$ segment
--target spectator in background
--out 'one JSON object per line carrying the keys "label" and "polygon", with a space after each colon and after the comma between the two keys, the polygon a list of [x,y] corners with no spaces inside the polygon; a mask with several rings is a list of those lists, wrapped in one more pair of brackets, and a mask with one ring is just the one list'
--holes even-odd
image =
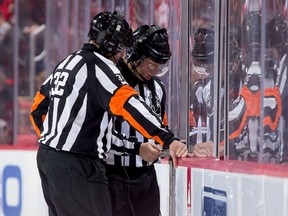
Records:
{"label": "spectator in background", "polygon": [[6,76],[4,73],[3,68],[0,68],[0,118],[1,122],[0,129],[0,143],[3,144],[11,144],[12,142],[12,123],[13,117],[12,119],[13,111],[13,92],[11,87],[7,85],[6,80]]}
{"label": "spectator in background", "polygon": [[6,121],[2,119],[0,119],[0,144],[12,144],[12,133],[11,129],[8,125],[7,121]]}
{"label": "spectator in background", "polygon": [[13,77],[13,69],[12,71],[13,65],[13,33],[11,24],[5,20],[4,16],[1,11],[0,14],[0,54],[1,52],[0,59],[0,65],[5,68],[5,74],[7,78],[12,79]]}
{"label": "spectator in background", "polygon": [[6,80],[6,76],[3,71],[3,68],[0,68],[0,117],[1,119],[10,120],[10,113],[9,108],[11,108],[13,103],[13,92],[11,87],[7,85]]}
{"label": "spectator in background", "polygon": [[[25,25],[22,29],[21,35],[21,39],[19,45],[19,56],[21,64],[19,64],[21,72],[19,78],[19,94],[23,96],[29,95],[29,81],[30,83],[29,76],[30,71],[34,68],[29,68],[34,66],[36,74],[35,73],[35,78],[38,79],[38,76],[42,70],[43,66],[42,60],[35,62],[35,59],[40,57],[44,53],[44,31],[40,32],[33,36],[34,38],[33,43],[34,41],[34,50],[29,49],[31,48],[30,44],[32,40],[31,41],[31,36],[41,28],[41,24],[37,21],[30,18],[25,19]],[[32,65],[29,65],[30,61],[34,61]],[[33,56],[30,54],[34,54]],[[37,82],[37,86],[39,85]]]}
{"label": "spectator in background", "polygon": [[132,29],[136,29],[138,27],[147,23],[147,20],[150,20],[150,9],[149,4],[150,6],[150,1],[137,0],[133,0],[129,2],[130,6],[129,5],[130,11],[130,17],[131,27]]}
{"label": "spectator in background", "polygon": [[45,80],[47,78],[45,69],[44,60],[39,60],[41,61],[36,62],[35,70],[36,74],[36,90],[37,92],[40,88],[42,84]]}
{"label": "spectator in background", "polygon": [[159,26],[163,27],[168,28],[169,12],[169,6],[166,0],[156,0],[155,3],[155,8],[154,17],[155,21],[154,22]]}
{"label": "spectator in background", "polygon": [[4,40],[6,36],[11,29],[11,27],[10,23],[7,22],[4,17],[2,13],[0,11],[0,42],[1,44]]}
{"label": "spectator in background", "polygon": [[10,22],[13,16],[14,8],[14,0],[0,0],[0,13],[4,14],[3,15],[3,17],[6,21]]}

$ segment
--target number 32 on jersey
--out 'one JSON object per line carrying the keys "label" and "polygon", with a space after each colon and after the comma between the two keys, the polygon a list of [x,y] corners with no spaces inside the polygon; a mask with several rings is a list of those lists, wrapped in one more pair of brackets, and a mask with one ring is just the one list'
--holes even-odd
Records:
{"label": "number 32 on jersey", "polygon": [[56,72],[53,77],[53,81],[54,87],[52,87],[51,92],[53,96],[62,96],[64,92],[64,87],[66,84],[67,78],[68,80],[69,73],[65,72]]}

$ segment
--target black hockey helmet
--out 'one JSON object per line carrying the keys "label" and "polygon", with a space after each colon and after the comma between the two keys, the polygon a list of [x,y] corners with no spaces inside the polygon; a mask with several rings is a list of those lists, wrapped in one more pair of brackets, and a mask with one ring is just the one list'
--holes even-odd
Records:
{"label": "black hockey helmet", "polygon": [[155,62],[159,64],[158,69],[156,76],[160,77],[167,73],[170,67],[170,59],[171,55],[169,42],[168,37],[167,30],[156,25],[143,25],[136,29],[133,34],[134,41],[135,41],[133,45],[127,52],[126,58],[128,62],[134,62],[139,61],[138,65],[146,58],[148,58]]}
{"label": "black hockey helmet", "polygon": [[274,14],[272,19],[267,23],[267,29],[268,33],[267,38],[267,46],[276,48],[276,49],[280,55],[283,55],[285,52],[287,48],[287,37],[288,39],[287,23],[282,13],[278,13]]}
{"label": "black hockey helmet", "polygon": [[133,36],[135,42],[129,50],[127,54],[127,58],[128,62],[130,61],[134,62],[140,60],[144,58],[149,58],[153,61],[159,64],[163,64],[167,63],[170,59],[171,55],[169,42],[168,37],[167,30],[156,25],[143,25],[138,28],[134,31]]}
{"label": "black hockey helmet", "polygon": [[121,51],[123,45],[127,47],[132,46],[133,42],[133,35],[132,30],[128,23],[124,18],[124,16],[116,11],[112,12],[107,11],[105,12],[101,12],[92,19],[90,23],[90,29],[88,35],[89,38],[99,45],[103,55],[107,57],[110,57]]}
{"label": "black hockey helmet", "polygon": [[196,32],[194,36],[194,46],[192,52],[193,59],[195,62],[195,60],[205,64],[209,64],[214,62],[214,26],[210,26],[209,28],[199,28]]}

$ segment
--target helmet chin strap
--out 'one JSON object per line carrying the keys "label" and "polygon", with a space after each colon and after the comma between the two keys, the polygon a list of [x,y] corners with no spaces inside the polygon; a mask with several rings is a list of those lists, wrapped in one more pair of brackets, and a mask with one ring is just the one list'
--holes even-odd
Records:
{"label": "helmet chin strap", "polygon": [[117,59],[116,59],[114,54],[111,58],[113,59],[115,66],[117,63]]}
{"label": "helmet chin strap", "polygon": [[99,49],[103,52],[100,53],[105,57],[109,59],[110,58],[114,57],[114,56],[118,53],[114,51],[112,52],[108,52],[101,50],[101,48]]}
{"label": "helmet chin strap", "polygon": [[140,62],[136,67],[130,60],[129,64],[130,63],[132,67],[132,72],[134,75],[135,76],[139,79],[139,78],[143,80],[140,81],[146,82],[147,81],[141,73],[139,73],[139,70],[138,72],[137,67],[142,63]]}

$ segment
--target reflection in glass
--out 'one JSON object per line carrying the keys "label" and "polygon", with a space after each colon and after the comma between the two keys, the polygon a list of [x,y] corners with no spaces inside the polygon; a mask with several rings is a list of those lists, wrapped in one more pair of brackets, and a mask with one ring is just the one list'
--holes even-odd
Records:
{"label": "reflection in glass", "polygon": [[[233,101],[231,109],[228,115],[229,125],[229,159],[256,161],[272,163],[283,163],[287,154],[287,148],[282,137],[286,137],[284,128],[286,112],[283,112],[283,109],[284,87],[288,85],[285,77],[287,72],[287,61],[286,64],[286,70],[283,70],[283,60],[281,66],[281,59],[285,58],[285,51],[287,55],[287,27],[285,19],[281,13],[274,12],[272,19],[268,13],[266,22],[262,24],[262,11],[247,11],[242,22],[240,31],[240,39],[242,72],[244,72],[245,78],[237,99]],[[265,37],[260,34],[263,27],[266,33]],[[261,49],[265,46],[265,50]],[[260,110],[263,109],[263,114]]]}

